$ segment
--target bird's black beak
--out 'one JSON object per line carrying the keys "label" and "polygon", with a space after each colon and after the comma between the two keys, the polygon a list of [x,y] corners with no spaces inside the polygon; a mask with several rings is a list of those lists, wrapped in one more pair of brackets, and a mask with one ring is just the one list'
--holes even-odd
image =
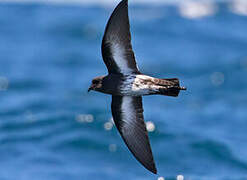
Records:
{"label": "bird's black beak", "polygon": [[89,93],[93,88],[91,86],[88,90]]}

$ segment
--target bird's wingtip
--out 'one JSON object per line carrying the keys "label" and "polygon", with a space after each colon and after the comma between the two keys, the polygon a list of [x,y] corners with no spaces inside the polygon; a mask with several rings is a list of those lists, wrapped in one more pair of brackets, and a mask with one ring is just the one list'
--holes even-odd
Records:
{"label": "bird's wingtip", "polygon": [[149,167],[145,166],[148,170],[154,174],[157,174],[157,171],[154,161],[153,164],[150,166]]}
{"label": "bird's wingtip", "polygon": [[151,171],[152,173],[157,174],[157,169],[155,169],[157,168],[153,169],[153,171]]}

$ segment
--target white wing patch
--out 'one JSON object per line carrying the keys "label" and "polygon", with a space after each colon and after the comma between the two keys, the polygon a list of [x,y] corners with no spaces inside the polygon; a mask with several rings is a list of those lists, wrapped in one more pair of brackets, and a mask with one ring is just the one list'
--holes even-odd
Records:
{"label": "white wing patch", "polygon": [[125,60],[125,54],[124,56],[125,49],[121,47],[118,43],[113,43],[111,48],[113,53],[113,57],[117,65],[120,70],[121,73],[124,74],[129,74],[133,72],[134,71],[130,68],[128,66],[127,62],[128,62],[126,58]]}

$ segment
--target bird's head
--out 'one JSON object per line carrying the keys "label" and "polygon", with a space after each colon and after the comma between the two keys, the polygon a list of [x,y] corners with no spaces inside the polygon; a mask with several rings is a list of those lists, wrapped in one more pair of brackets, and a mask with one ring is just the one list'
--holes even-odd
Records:
{"label": "bird's head", "polygon": [[100,91],[102,89],[103,85],[103,80],[105,76],[100,76],[95,78],[92,80],[92,81],[91,85],[88,90],[88,92],[92,90],[96,91]]}

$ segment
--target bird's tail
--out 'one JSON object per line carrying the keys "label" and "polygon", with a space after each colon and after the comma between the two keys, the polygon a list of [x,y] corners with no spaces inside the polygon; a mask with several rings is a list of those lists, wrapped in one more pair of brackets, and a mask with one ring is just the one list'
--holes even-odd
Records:
{"label": "bird's tail", "polygon": [[184,87],[180,87],[179,80],[180,79],[174,78],[170,79],[160,79],[159,83],[160,84],[158,85],[163,87],[159,88],[159,93],[163,95],[171,96],[176,97],[179,95],[180,90],[186,90],[186,88]]}

